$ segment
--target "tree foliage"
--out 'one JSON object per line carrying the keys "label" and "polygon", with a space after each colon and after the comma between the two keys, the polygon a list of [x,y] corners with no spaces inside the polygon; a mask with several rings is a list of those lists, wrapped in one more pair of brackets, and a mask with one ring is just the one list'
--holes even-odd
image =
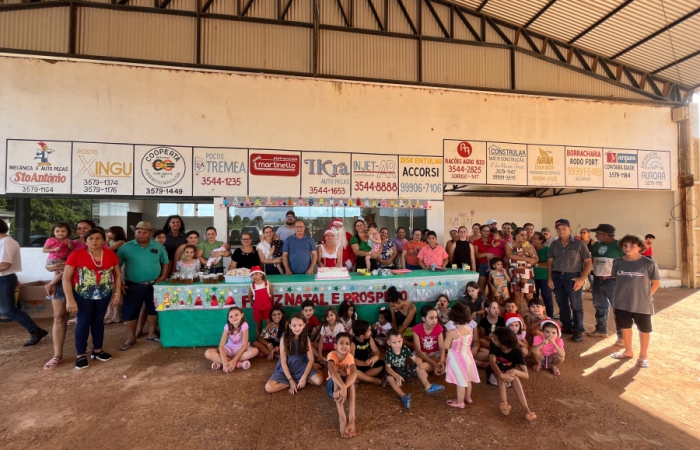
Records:
{"label": "tree foliage", "polygon": [[49,199],[31,198],[30,235],[48,235],[54,223],[61,221],[69,222],[73,228],[79,220],[88,219],[92,217],[91,204],[91,200],[87,199]]}

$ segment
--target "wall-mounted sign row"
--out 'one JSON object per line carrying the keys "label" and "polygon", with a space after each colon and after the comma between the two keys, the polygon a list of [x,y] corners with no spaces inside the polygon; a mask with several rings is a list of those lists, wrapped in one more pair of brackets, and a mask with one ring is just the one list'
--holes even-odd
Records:
{"label": "wall-mounted sign row", "polygon": [[230,148],[209,148],[30,140],[7,140],[6,179],[0,186],[5,188],[7,193],[36,193],[85,195],[166,196],[259,197],[315,197],[443,200],[443,157],[435,157],[319,152]]}
{"label": "wall-mounted sign row", "polygon": [[476,141],[444,140],[444,183],[449,184],[474,184],[549,187],[641,189],[671,189],[671,153],[667,151],[657,151],[541,145],[535,144],[522,144]]}

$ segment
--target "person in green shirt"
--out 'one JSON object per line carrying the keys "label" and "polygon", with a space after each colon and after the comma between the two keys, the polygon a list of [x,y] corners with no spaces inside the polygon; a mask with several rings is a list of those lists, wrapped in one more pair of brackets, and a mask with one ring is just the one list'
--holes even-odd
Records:
{"label": "person in green shirt", "polygon": [[[197,252],[196,256],[202,264],[202,267],[206,266],[209,258],[213,256],[216,257],[220,257],[231,256],[231,250],[215,251],[224,245],[224,242],[216,240],[217,234],[217,230],[213,227],[207,227],[205,235],[205,240],[201,241],[197,244]],[[223,260],[221,260],[211,266],[210,273],[224,273]]]}
{"label": "person in green shirt", "polygon": [[547,255],[549,248],[546,244],[546,236],[541,232],[534,232],[531,242],[535,249],[536,250],[539,261],[534,267],[533,265],[534,272],[535,286],[545,304],[547,317],[553,317],[554,313],[553,306],[553,297],[552,289],[548,286],[547,279]]}
{"label": "person in green shirt", "polygon": [[[612,264],[614,259],[625,255],[615,238],[615,227],[609,224],[601,224],[590,232],[595,232],[596,240],[591,251],[593,262],[593,280],[591,285],[596,322],[595,330],[586,334],[593,337],[608,337],[607,326],[610,308],[613,303],[613,296],[616,285],[616,278],[612,271]],[[624,346],[621,330],[617,330],[618,340],[615,345]]]}

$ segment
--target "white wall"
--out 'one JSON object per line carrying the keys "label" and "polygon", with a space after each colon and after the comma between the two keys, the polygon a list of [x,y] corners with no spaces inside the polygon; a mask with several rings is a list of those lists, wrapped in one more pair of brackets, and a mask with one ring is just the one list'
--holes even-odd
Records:
{"label": "white wall", "polygon": [[671,211],[675,204],[673,192],[599,190],[599,191],[542,199],[542,222],[554,230],[554,222],[561,217],[570,220],[573,233],[577,234],[582,227],[593,228],[602,223],[612,224],[616,229],[616,237],[620,238],[627,234],[635,234],[642,238],[647,234],[654,234],[657,238],[653,246],[653,256],[659,265],[668,268],[676,268],[679,251],[676,227],[677,223],[671,219]]}
{"label": "white wall", "polygon": [[475,222],[483,225],[492,218],[498,221],[499,226],[506,221],[513,222],[520,226],[527,222],[533,223],[538,231],[542,226],[542,203],[540,199],[536,198],[494,197],[482,197],[446,196],[445,200],[444,227],[445,236],[447,236],[450,229],[464,225],[468,228],[471,235],[471,227]]}

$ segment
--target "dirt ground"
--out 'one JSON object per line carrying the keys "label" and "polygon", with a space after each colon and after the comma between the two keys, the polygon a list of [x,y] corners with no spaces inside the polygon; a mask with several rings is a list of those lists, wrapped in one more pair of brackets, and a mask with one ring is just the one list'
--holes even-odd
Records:
{"label": "dirt ground", "polygon": [[[510,416],[500,415],[497,388],[481,383],[473,387],[474,404],[461,411],[445,407],[445,400],[454,395],[454,386],[448,384],[445,394],[428,397],[417,380],[411,380],[405,390],[413,394],[412,410],[406,411],[390,388],[360,385],[357,400],[357,437],[345,441],[339,436],[336,409],[323,388],[309,386],[293,397],[285,391],[270,396],[262,388],[275,365],[256,358],[250,370],[226,374],[212,371],[203,356],[204,348],[164,349],[142,338],[129,352],[117,351],[126,334],[122,324],[107,326],[105,349],[115,356],[110,362],[92,361],[89,370],[75,371],[72,328],[67,336],[65,361],[53,372],[41,368],[53,353],[49,337],[34,347],[21,347],[28,335],[16,324],[0,323],[0,449],[19,449],[46,447],[57,449],[100,448],[340,448],[499,448],[646,449],[700,449],[700,357],[697,324],[700,293],[686,289],[663,289],[658,292],[648,369],[635,368],[633,361],[615,361],[607,356],[614,351],[612,336],[605,340],[588,338],[576,345],[566,336],[567,360],[558,379],[546,372],[534,373],[523,384],[531,407],[539,417],[528,424],[512,391],[508,392],[513,409]],[[589,293],[584,299],[587,330],[595,320]],[[42,319],[40,325],[50,330],[52,319]]]}

